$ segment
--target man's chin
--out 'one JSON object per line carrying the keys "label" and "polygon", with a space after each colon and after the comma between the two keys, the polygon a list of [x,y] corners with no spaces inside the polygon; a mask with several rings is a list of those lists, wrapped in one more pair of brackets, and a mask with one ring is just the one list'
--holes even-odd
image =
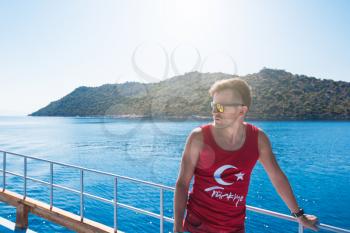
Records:
{"label": "man's chin", "polygon": [[225,127],[225,123],[223,119],[220,119],[214,118],[213,121],[215,127],[221,127],[219,128]]}
{"label": "man's chin", "polygon": [[229,120],[225,120],[221,118],[213,118],[213,126],[217,128],[225,128],[230,126],[234,123],[233,122]]}

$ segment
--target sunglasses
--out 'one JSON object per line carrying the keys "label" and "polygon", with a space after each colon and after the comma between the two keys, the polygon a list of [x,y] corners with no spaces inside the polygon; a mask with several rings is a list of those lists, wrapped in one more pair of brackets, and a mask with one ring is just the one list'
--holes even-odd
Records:
{"label": "sunglasses", "polygon": [[211,106],[212,110],[217,112],[224,113],[225,111],[225,107],[236,106],[244,106],[244,104],[236,103],[226,104],[222,104],[211,102]]}

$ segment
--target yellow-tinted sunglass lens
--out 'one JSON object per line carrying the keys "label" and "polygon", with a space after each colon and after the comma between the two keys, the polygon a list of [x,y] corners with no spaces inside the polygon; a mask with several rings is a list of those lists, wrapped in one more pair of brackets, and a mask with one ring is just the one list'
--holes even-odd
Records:
{"label": "yellow-tinted sunglass lens", "polygon": [[222,113],[224,112],[224,106],[220,104],[212,102],[211,103],[211,107],[213,111],[216,111]]}
{"label": "yellow-tinted sunglass lens", "polygon": [[224,106],[220,104],[216,104],[216,107],[217,111],[221,113],[224,112]]}

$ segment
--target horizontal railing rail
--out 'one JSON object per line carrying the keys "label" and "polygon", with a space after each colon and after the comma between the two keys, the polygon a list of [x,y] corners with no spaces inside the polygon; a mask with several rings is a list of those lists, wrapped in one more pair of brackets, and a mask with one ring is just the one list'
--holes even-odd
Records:
{"label": "horizontal railing rail", "polygon": [[[174,223],[174,219],[164,215],[164,191],[170,191],[174,192],[176,188],[160,184],[115,174],[68,164],[44,159],[36,157],[23,155],[6,151],[0,150],[3,155],[3,167],[0,171],[3,176],[3,190],[6,190],[6,174],[10,174],[24,179],[24,197],[27,197],[27,182],[28,180],[40,183],[50,187],[50,208],[53,208],[53,188],[57,188],[72,192],[80,195],[80,217],[82,221],[84,218],[84,203],[85,205],[84,197],[87,197],[106,203],[114,205],[114,230],[117,231],[118,227],[118,219],[117,217],[118,207],[124,208],[136,212],[159,219],[160,223],[160,233],[164,233],[164,221],[171,223]],[[156,213],[118,202],[117,196],[118,188],[118,179],[128,180],[129,181],[139,183],[157,188],[159,188],[160,204],[160,209],[159,213]],[[110,200],[105,198],[88,193],[84,191],[84,176],[85,172],[89,172],[109,176],[114,178],[114,198]],[[78,190],[53,183],[54,165],[56,165],[78,169],[80,172],[80,190]],[[50,164],[50,181],[48,182],[31,177],[27,175],[28,166],[27,161],[29,159],[45,162]],[[298,232],[302,233],[304,230],[303,226],[294,217],[284,214],[257,207],[246,205],[247,210],[258,213],[298,223]],[[24,171],[23,175],[6,170],[7,160],[7,155],[18,156],[23,158],[24,166]],[[350,233],[350,230],[321,223],[318,223],[318,229],[327,230],[331,232]]]}

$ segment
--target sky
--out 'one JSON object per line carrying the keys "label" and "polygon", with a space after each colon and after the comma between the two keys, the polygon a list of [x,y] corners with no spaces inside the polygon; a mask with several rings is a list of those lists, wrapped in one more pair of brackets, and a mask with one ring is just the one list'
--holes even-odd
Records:
{"label": "sky", "polygon": [[10,1],[0,0],[0,115],[27,115],[68,94],[80,86],[98,86],[108,83],[122,83],[128,81],[147,82],[155,82],[196,70],[202,72],[220,72],[242,75],[259,72],[263,67],[282,69],[295,74],[301,74],[323,79],[350,81],[350,1],[328,0],[289,1],[267,0],[226,0],[172,0],[124,0],[102,1],[80,0],[40,1],[32,0],[24,1],[14,0]]}

